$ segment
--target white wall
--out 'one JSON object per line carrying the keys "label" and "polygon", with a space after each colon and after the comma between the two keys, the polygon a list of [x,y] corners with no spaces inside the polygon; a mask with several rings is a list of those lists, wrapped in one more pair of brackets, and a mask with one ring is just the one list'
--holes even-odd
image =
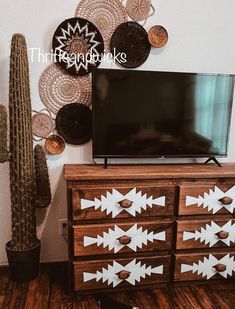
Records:
{"label": "white wall", "polygon": [[[235,0],[153,0],[156,7],[156,13],[146,24],[146,29],[155,24],[165,25],[169,33],[169,42],[164,50],[152,50],[149,60],[139,69],[152,70],[202,72],[235,73]],[[0,0],[0,100],[2,104],[8,105],[8,75],[10,46],[11,36],[15,33],[23,33],[26,37],[29,48],[40,47],[43,52],[50,51],[51,38],[55,29],[62,20],[74,16],[74,12],[79,0],[66,1],[62,0],[20,0],[14,1]],[[38,229],[42,244],[42,252],[41,257],[42,261],[65,260],[67,255],[66,242],[58,234],[58,222],[60,218],[66,218],[66,199],[65,182],[63,181],[62,170],[64,163],[78,163],[91,162],[91,143],[81,147],[67,146],[66,150],[61,157],[48,157],[52,189],[54,198],[52,205],[47,211],[38,211]],[[0,265],[7,262],[4,245],[10,238],[10,211],[8,162],[0,166]],[[41,73],[47,65],[35,62],[30,64],[31,90],[33,108],[38,110],[43,107],[38,94],[38,81]],[[224,162],[235,162],[235,109],[233,109],[232,123],[228,157]]]}

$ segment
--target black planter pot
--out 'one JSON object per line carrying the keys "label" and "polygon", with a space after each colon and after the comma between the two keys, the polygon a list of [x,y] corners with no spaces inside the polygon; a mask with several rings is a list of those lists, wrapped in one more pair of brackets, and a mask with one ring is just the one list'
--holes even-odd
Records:
{"label": "black planter pot", "polygon": [[11,241],[6,244],[6,250],[8,259],[11,278],[13,281],[20,282],[27,282],[33,280],[38,274],[39,269],[40,251],[40,240],[38,240],[37,244],[32,248],[28,250],[12,250],[10,246]]}

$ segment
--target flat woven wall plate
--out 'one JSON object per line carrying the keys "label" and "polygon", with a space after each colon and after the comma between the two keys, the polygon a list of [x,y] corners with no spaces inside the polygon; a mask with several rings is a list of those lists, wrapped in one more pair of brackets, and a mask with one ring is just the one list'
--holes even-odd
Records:
{"label": "flat woven wall plate", "polygon": [[78,103],[73,103],[63,107],[58,113],[56,119],[56,128],[58,132],[64,139],[68,144],[76,145],[80,145],[85,143],[91,139],[92,135],[92,113],[90,109],[86,106]]}
{"label": "flat woven wall plate", "polygon": [[161,48],[165,46],[167,44],[168,40],[168,33],[166,29],[163,26],[159,25],[155,25],[149,30],[148,34],[148,38],[151,45],[155,48]]}
{"label": "flat woven wall plate", "polygon": [[92,90],[91,79],[89,75],[83,76],[72,76],[55,64],[50,64],[45,70],[42,74],[39,83],[39,93],[41,100],[48,110],[54,114],[58,114],[57,113],[61,107],[67,104],[78,101],[83,104],[90,106],[91,104],[91,94]]}
{"label": "flat woven wall plate", "polygon": [[32,130],[34,135],[41,138],[45,138],[54,131],[55,127],[55,122],[51,115],[49,111],[45,109],[44,109],[39,112],[34,111],[33,110],[34,114],[32,117]]}
{"label": "flat woven wall plate", "polygon": [[46,149],[48,153],[55,155],[61,154],[64,150],[65,148],[65,143],[64,139],[61,136],[54,134],[48,137],[45,142],[45,149]]}
{"label": "flat woven wall plate", "polygon": [[[135,21],[139,21],[146,20],[146,19],[154,14],[155,10],[151,4],[151,0],[127,0],[126,5],[126,10],[129,17]],[[153,11],[151,14],[150,12],[152,7]]]}
{"label": "flat woven wall plate", "polygon": [[128,18],[125,7],[122,4],[120,0],[81,0],[76,10],[75,16],[84,18],[92,22],[98,28],[102,35],[105,43],[105,50],[109,52],[110,44],[110,40],[113,33],[118,26],[122,23],[127,22]]}
{"label": "flat woven wall plate", "polygon": [[89,73],[93,69],[99,66],[104,52],[104,44],[102,36],[99,31],[97,27],[91,22],[85,19],[74,17],[66,20],[60,24],[55,32],[53,37],[53,41],[52,45],[54,54],[59,65],[66,70],[71,74],[80,75],[85,75]]}
{"label": "flat woven wall plate", "polygon": [[143,64],[147,59],[151,50],[151,46],[148,40],[148,35],[145,29],[140,25],[137,22],[129,21],[118,26],[113,35],[111,39],[111,52],[114,54],[122,53],[126,54],[126,62],[122,62],[121,55],[118,59],[119,63],[124,67],[129,68],[135,68]]}

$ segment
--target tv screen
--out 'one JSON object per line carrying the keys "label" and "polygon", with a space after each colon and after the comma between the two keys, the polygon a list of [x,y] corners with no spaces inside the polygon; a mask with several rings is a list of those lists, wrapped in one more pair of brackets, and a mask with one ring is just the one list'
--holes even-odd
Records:
{"label": "tv screen", "polygon": [[234,81],[232,75],[156,72],[125,70],[97,69],[93,73],[93,157],[187,157],[226,156],[230,123]]}

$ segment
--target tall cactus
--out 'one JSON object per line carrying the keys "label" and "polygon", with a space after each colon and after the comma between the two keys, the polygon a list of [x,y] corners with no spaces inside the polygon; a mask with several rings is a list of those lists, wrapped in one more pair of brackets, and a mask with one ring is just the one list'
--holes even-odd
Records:
{"label": "tall cactus", "polygon": [[[9,94],[10,154],[9,158],[10,166],[11,215],[12,220],[12,240],[6,243],[6,247],[11,277],[14,281],[21,282],[27,282],[35,278],[38,274],[40,254],[40,240],[37,239],[36,230],[36,207],[39,202],[45,207],[49,205],[51,198],[50,186],[45,155],[41,146],[35,147],[35,157],[34,159],[32,125],[32,115],[30,93],[29,70],[26,41],[24,37],[20,34],[15,34],[12,38],[11,46],[10,65]],[[1,154],[8,155],[7,146],[7,116],[5,108],[0,105],[0,163],[6,159]],[[40,185],[42,180],[45,191],[43,192],[42,185],[39,192],[35,185]],[[40,178],[36,181],[36,176]]]}
{"label": "tall cactus", "polygon": [[31,248],[37,243],[36,231],[35,198],[35,175],[33,149],[33,139],[32,132],[30,88],[29,77],[29,71],[26,42],[24,37],[20,34],[15,34],[12,39],[11,47],[10,66],[9,101],[10,133],[10,178],[11,200],[12,226],[12,237],[11,246],[13,250],[23,250]]}
{"label": "tall cactus", "polygon": [[4,163],[4,162],[8,161],[9,157],[7,146],[7,114],[5,106],[4,106],[0,104],[0,163]]}

